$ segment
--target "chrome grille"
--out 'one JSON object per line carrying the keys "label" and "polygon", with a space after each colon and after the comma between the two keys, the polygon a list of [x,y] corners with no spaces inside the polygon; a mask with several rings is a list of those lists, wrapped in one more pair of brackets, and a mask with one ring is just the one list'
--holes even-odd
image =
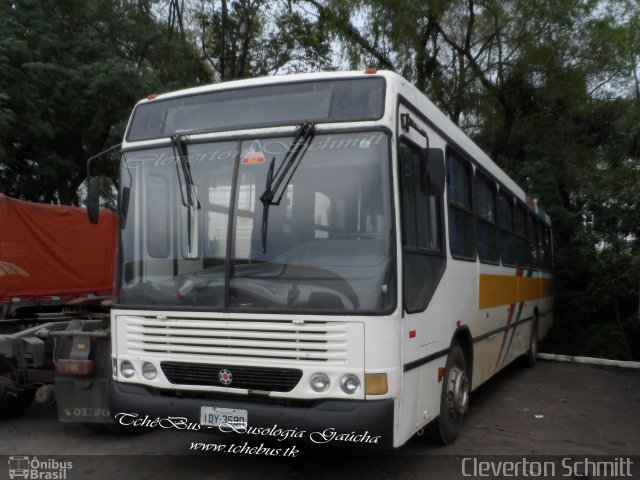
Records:
{"label": "chrome grille", "polygon": [[[212,386],[266,391],[289,392],[296,386],[302,376],[302,371],[295,369],[287,369],[252,367],[243,367],[223,365],[215,365],[175,362],[161,362],[162,371],[170,382],[174,384],[187,385]],[[222,383],[219,378],[220,370],[228,370],[231,374],[231,383],[227,384]]]}
{"label": "chrome grille", "polygon": [[307,321],[298,323],[290,320],[201,319],[193,318],[125,316],[125,337],[127,351],[133,354],[153,353],[191,355],[212,360],[218,357],[226,363],[231,359],[245,359],[253,363],[257,360],[316,362],[339,365],[347,363],[349,334],[346,322]]}

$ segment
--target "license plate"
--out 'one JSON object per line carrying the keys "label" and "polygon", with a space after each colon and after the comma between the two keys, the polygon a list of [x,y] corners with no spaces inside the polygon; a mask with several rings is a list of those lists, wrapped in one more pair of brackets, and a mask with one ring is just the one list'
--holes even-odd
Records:
{"label": "license plate", "polygon": [[228,425],[236,427],[246,427],[248,422],[248,415],[247,410],[201,406],[201,425],[208,426],[213,426]]}

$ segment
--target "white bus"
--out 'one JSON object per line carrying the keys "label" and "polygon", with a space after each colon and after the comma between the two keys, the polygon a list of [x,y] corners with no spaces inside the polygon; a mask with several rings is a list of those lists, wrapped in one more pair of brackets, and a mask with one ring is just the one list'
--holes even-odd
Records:
{"label": "white bus", "polygon": [[295,429],[307,436],[331,433],[332,439],[399,447],[434,421],[443,443],[452,442],[461,430],[470,392],[519,356],[534,362],[538,343],[552,322],[551,265],[551,230],[549,217],[457,127],[408,81],[391,72],[368,71],[304,74],[235,81],[148,97],[135,106],[122,145],[118,279],[111,323],[113,375],[110,397],[112,411],[130,424],[148,425],[140,419],[179,417],[198,428]]}

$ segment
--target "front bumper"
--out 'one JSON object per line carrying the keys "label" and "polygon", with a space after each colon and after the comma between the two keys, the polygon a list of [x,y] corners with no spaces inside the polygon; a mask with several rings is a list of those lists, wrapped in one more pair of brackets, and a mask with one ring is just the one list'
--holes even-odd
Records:
{"label": "front bumper", "polygon": [[[368,401],[362,400],[319,400],[302,406],[252,402],[250,398],[188,398],[163,395],[160,391],[137,385],[112,382],[110,388],[110,406],[116,422],[129,426],[173,428],[222,434],[218,427],[208,427],[200,425],[200,413],[203,406],[222,408],[242,409],[247,411],[250,431],[242,435],[246,438],[259,441],[282,440],[280,432],[294,429],[299,433],[288,437],[298,443],[311,443],[354,448],[371,447],[392,448],[393,439],[394,399]],[[260,433],[255,433],[258,428]]]}

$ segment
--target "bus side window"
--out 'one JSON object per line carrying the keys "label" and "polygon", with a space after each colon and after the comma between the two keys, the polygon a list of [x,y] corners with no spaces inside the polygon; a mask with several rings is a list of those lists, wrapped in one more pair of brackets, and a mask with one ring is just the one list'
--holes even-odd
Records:
{"label": "bus side window", "polygon": [[443,253],[442,236],[442,220],[443,216],[441,196],[424,195],[422,191],[420,171],[421,149],[403,141],[398,144],[398,151],[400,171],[403,257],[403,298],[406,311],[412,313],[423,311],[427,306],[438,284],[446,266],[446,258]]}
{"label": "bus side window", "polygon": [[550,272],[553,270],[552,253],[553,251],[552,246],[551,229],[545,225],[544,230],[544,242],[545,248],[544,267],[546,271]]}
{"label": "bus side window", "polygon": [[500,233],[497,225],[496,200],[496,185],[483,175],[477,175],[475,180],[476,198],[476,212],[478,216],[478,231],[477,229],[478,253],[479,257],[482,262],[498,264],[500,260]]}
{"label": "bus side window", "polygon": [[399,144],[399,157],[401,170],[402,222],[403,246],[417,247],[416,228],[416,205],[414,182],[414,169],[413,154],[409,146],[403,143]]}
{"label": "bus side window", "polygon": [[529,267],[528,245],[526,227],[526,210],[523,204],[517,201],[514,218],[514,230],[517,236],[516,241],[516,259],[518,266],[525,268]]}
{"label": "bus side window", "polygon": [[475,260],[476,256],[475,216],[473,212],[472,201],[472,172],[470,164],[449,148],[447,154],[447,184],[449,223],[450,250],[453,257],[468,260]]}
{"label": "bus side window", "polygon": [[500,191],[498,203],[498,222],[501,229],[501,254],[502,264],[506,266],[515,266],[516,262],[515,247],[515,238],[512,232],[513,230],[513,199],[505,191]]}
{"label": "bus side window", "polygon": [[441,252],[440,217],[439,196],[423,195],[420,179],[420,167],[421,151],[402,142],[399,147],[399,154],[402,177],[403,244],[409,247],[434,252]]}
{"label": "bus side window", "polygon": [[532,269],[539,269],[539,258],[538,231],[536,218],[534,217],[533,213],[529,212],[527,216],[527,233],[529,244],[529,264]]}

